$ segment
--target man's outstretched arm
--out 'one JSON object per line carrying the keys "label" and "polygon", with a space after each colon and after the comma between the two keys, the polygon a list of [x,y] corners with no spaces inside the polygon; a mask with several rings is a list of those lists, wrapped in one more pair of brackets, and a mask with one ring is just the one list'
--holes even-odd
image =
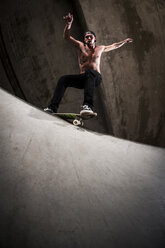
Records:
{"label": "man's outstretched arm", "polygon": [[116,49],[122,46],[127,43],[133,42],[133,40],[134,39],[128,38],[124,40],[116,43],[114,43],[110,45],[104,46],[104,51],[102,52],[108,52],[112,50]]}
{"label": "man's outstretched arm", "polygon": [[73,14],[72,16],[69,12],[68,15],[63,17],[63,18],[66,22],[66,25],[64,29],[64,33],[63,35],[64,39],[65,39],[70,42],[71,42],[71,44],[79,48],[80,48],[80,47],[82,44],[83,43],[73,38],[70,34],[70,30],[72,25],[73,19]]}

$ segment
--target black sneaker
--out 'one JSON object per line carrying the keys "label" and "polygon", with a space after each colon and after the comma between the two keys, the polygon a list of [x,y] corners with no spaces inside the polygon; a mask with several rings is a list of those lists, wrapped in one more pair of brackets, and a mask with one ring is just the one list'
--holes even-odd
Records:
{"label": "black sneaker", "polygon": [[80,112],[81,116],[83,114],[89,114],[93,113],[93,110],[87,105],[83,105],[83,107],[81,108],[83,108]]}
{"label": "black sneaker", "polygon": [[56,111],[52,110],[52,109],[48,107],[44,109],[44,111],[51,114],[56,113]]}

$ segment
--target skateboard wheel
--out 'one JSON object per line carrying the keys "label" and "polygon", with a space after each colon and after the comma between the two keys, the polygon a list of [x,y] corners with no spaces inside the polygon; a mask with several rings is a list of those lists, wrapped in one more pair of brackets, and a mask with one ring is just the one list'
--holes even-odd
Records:
{"label": "skateboard wheel", "polygon": [[80,125],[80,121],[78,120],[74,120],[73,123],[73,125],[77,126]]}

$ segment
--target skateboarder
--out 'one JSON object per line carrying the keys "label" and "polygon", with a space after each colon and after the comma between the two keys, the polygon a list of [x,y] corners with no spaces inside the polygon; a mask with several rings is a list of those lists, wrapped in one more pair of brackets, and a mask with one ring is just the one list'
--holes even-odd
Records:
{"label": "skateboarder", "polygon": [[100,61],[102,53],[111,51],[120,47],[126,43],[134,41],[130,37],[120,42],[115,43],[107,46],[103,45],[96,46],[96,34],[92,31],[86,31],[84,35],[84,42],[77,40],[70,35],[70,31],[72,24],[73,20],[73,16],[69,12],[68,15],[62,18],[66,21],[66,25],[64,29],[64,38],[74,46],[77,48],[78,54],[78,59],[80,71],[80,74],[74,75],[66,75],[61,77],[58,82],[52,99],[49,106],[43,110],[50,113],[57,113],[58,107],[67,87],[73,87],[81,89],[84,89],[84,100],[82,108],[80,114],[87,113],[93,113],[94,104],[93,100],[95,87],[96,87],[101,83],[102,79],[100,72]]}

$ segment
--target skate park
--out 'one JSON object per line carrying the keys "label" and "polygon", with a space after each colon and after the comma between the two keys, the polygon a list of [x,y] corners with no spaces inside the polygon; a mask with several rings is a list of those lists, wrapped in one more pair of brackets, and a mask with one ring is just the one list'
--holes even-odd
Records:
{"label": "skate park", "polygon": [[[34,2],[30,1],[21,2],[1,1],[1,76],[0,80],[1,116],[0,134],[1,140],[1,165],[0,182],[1,198],[0,211],[1,247],[139,247],[164,247],[164,232],[165,228],[164,213],[164,194],[165,189],[164,176],[165,172],[164,165],[165,158],[164,95],[164,40],[163,21],[165,4],[161,1],[155,1],[153,5],[147,1],[140,5],[137,1],[130,1],[126,3],[121,1],[104,1],[105,5],[97,1],[38,1]],[[87,122],[85,128],[76,127],[60,119],[44,113],[43,109],[49,102],[57,80],[61,75],[78,72],[76,52],[62,38],[64,24],[61,17],[69,11],[74,13],[73,35],[79,39],[86,28],[96,31],[98,43],[112,43],[127,37],[134,37],[134,43],[109,54],[103,55],[101,69],[103,77],[102,85],[96,92],[96,109],[99,117]],[[74,89],[68,89],[59,110],[78,112],[82,101],[82,92]]]}

